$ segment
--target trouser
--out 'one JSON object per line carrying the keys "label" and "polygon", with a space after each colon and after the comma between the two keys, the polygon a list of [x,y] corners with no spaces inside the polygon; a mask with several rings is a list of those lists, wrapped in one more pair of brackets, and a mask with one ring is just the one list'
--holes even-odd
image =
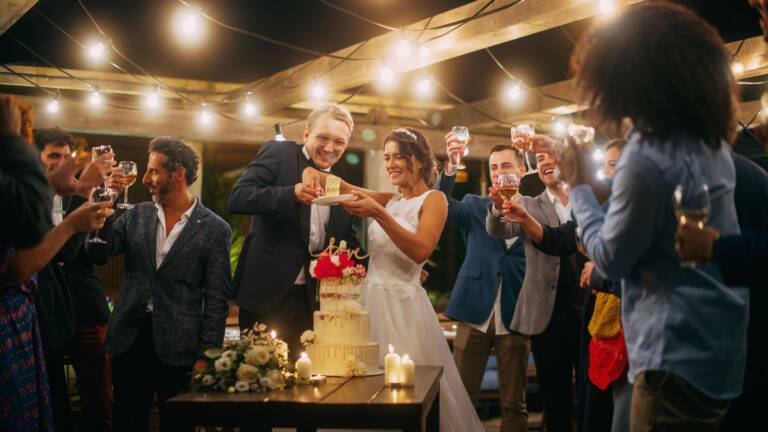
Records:
{"label": "trouser", "polygon": [[143,327],[132,344],[125,352],[112,357],[112,377],[114,388],[113,426],[116,431],[147,431],[153,399],[156,392],[160,419],[160,430],[164,432],[178,431],[180,427],[167,415],[165,404],[167,400],[181,393],[189,382],[189,373],[192,369],[192,365],[184,366],[169,366],[162,363],[155,351],[151,323]]}
{"label": "trouser", "polygon": [[613,395],[613,412],[611,432],[628,432],[630,429],[630,418],[633,384],[628,382],[626,370],[621,377],[611,384]]}
{"label": "trouser", "polygon": [[239,324],[241,331],[252,328],[254,323],[258,322],[267,325],[268,331],[275,330],[278,337],[288,344],[288,356],[291,361],[296,360],[304,349],[300,341],[300,336],[305,331],[313,328],[313,308],[310,304],[310,298],[314,298],[314,293],[310,293],[307,285],[294,285],[291,290],[279,304],[273,307],[270,312],[262,314],[254,314],[242,308],[239,311]]}
{"label": "trouser", "polygon": [[527,369],[530,350],[530,341],[527,336],[516,334],[495,335],[493,316],[487,332],[483,333],[463,322],[459,322],[454,343],[454,357],[459,373],[474,406],[478,401],[485,367],[492,347],[496,349],[498,380],[502,417],[502,432],[527,431],[527,410],[526,405]]}
{"label": "trouser", "polygon": [[562,322],[551,321],[543,333],[531,337],[531,345],[538,378],[540,383],[546,428],[547,432],[559,432],[564,431],[571,432],[573,415],[573,384],[574,370],[579,371],[579,361],[580,319],[576,311],[570,311],[568,317]]}
{"label": "trouser", "polygon": [[67,382],[65,374],[65,364],[64,359],[65,347],[63,346],[54,349],[48,348],[43,349],[50,394],[51,411],[53,415],[54,427],[56,431],[72,431],[72,423]]}
{"label": "trouser", "polygon": [[103,347],[106,331],[106,323],[77,323],[74,333],[69,345],[70,357],[77,376],[77,383],[89,431],[109,431],[112,427],[112,381],[110,359]]}
{"label": "trouser", "polygon": [[661,371],[643,371],[636,375],[634,381],[631,407],[630,430],[634,432],[659,432],[670,431],[713,432],[717,430],[732,400],[717,400],[710,398],[692,386],[679,376],[669,372]]}

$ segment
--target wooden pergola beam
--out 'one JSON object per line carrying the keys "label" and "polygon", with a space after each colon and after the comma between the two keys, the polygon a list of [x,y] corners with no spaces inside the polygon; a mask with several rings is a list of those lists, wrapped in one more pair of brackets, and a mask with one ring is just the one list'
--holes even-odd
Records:
{"label": "wooden pergola beam", "polygon": [[0,0],[0,34],[4,33],[22,16],[33,6],[37,3],[37,0]]}

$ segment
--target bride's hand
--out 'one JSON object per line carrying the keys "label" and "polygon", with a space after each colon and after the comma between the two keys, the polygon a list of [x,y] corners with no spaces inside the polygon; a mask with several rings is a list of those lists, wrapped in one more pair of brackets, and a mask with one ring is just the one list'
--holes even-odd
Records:
{"label": "bride's hand", "polygon": [[374,217],[384,211],[383,206],[366,194],[356,191],[350,192],[358,198],[352,201],[343,201],[341,204],[349,214],[360,217]]}

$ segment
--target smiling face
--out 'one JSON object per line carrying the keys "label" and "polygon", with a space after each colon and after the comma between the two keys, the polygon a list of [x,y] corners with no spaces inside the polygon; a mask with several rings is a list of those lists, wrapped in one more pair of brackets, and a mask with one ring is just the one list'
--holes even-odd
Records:
{"label": "smiling face", "polygon": [[543,183],[548,187],[557,187],[560,182],[554,174],[555,164],[555,160],[552,154],[547,152],[543,152],[541,153],[536,153],[537,168],[538,174]]}
{"label": "smiling face", "polygon": [[417,173],[420,172],[422,165],[414,156],[411,156],[411,163],[409,168],[408,160],[401,154],[398,142],[389,140],[385,143],[384,154],[385,167],[390,177],[391,183],[395,186],[406,187],[415,185],[421,180]]}
{"label": "smiling face", "polygon": [[618,146],[614,146],[605,151],[605,156],[603,168],[603,173],[605,177],[611,179],[614,177],[617,163],[621,152]]}
{"label": "smiling face", "polygon": [[340,159],[347,147],[350,133],[350,129],[347,124],[334,118],[330,114],[325,114],[316,119],[312,126],[312,129],[305,129],[304,136],[304,141],[307,147],[307,150],[317,169],[328,169]]}
{"label": "smiling face", "polygon": [[498,187],[498,176],[501,174],[516,174],[520,179],[525,173],[525,167],[520,167],[515,154],[515,150],[509,149],[510,150],[497,151],[490,154],[489,159],[489,167],[492,183],[494,187]]}
{"label": "smiling face", "polygon": [[64,163],[70,156],[70,149],[69,145],[60,146],[55,143],[47,143],[40,153],[40,158],[49,173],[53,171]]}

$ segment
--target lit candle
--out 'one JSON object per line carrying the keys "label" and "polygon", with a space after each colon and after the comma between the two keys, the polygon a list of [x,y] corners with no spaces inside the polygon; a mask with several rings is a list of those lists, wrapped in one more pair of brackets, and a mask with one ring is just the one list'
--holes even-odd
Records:
{"label": "lit candle", "polygon": [[308,357],[306,353],[302,353],[300,358],[296,361],[295,366],[296,375],[299,382],[308,382],[311,375],[312,363]]}
{"label": "lit candle", "polygon": [[415,380],[415,366],[414,362],[413,362],[406,353],[403,357],[400,363],[401,378],[401,382],[403,386],[414,386]]}
{"label": "lit candle", "polygon": [[276,338],[276,331],[274,330],[272,330],[270,334],[271,338],[274,339]]}
{"label": "lit candle", "polygon": [[385,357],[385,384],[400,383],[400,356],[394,352],[392,345],[390,343],[389,348],[389,353]]}

